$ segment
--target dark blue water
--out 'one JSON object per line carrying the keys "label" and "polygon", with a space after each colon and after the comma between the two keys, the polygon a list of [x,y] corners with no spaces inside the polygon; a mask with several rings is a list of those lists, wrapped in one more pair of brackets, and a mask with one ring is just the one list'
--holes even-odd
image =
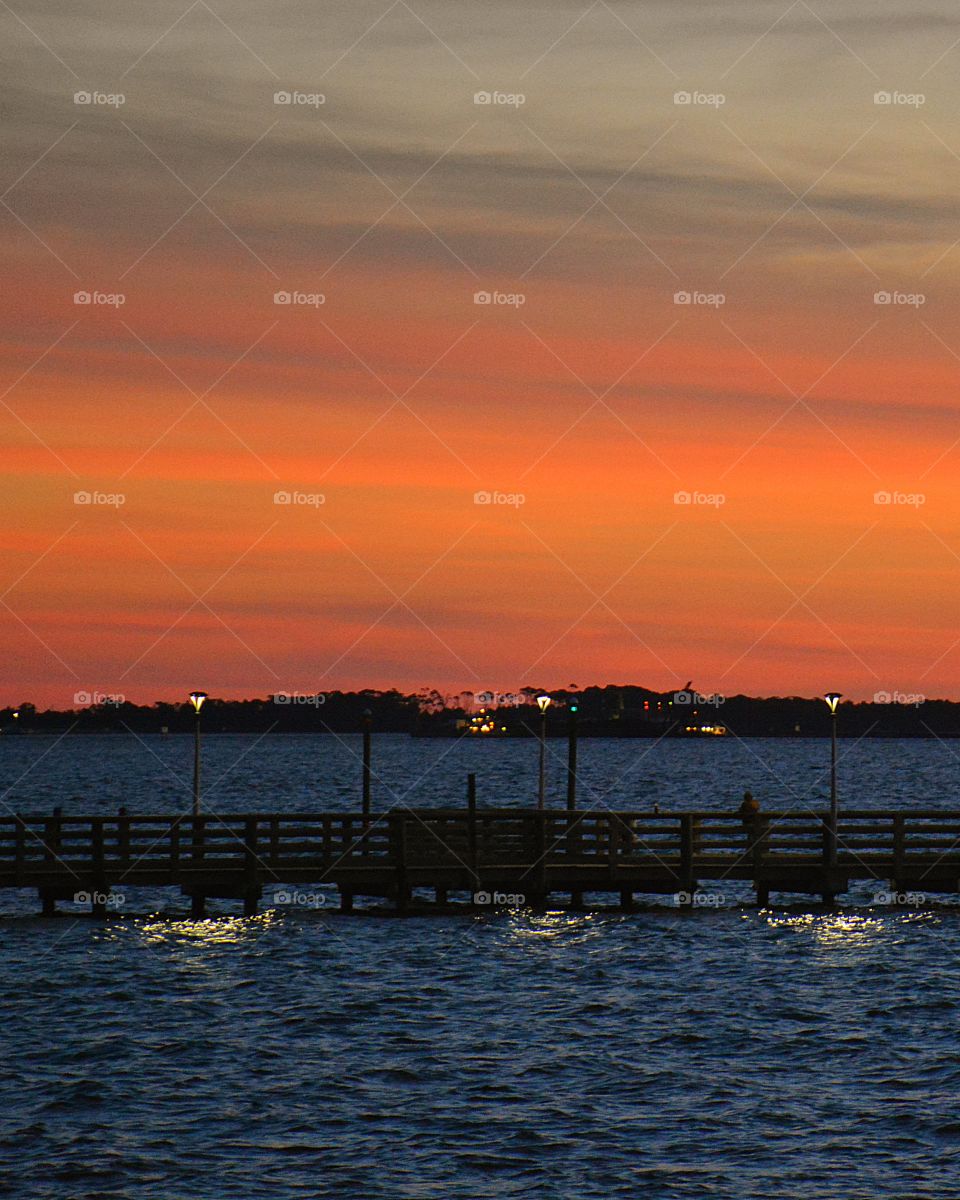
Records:
{"label": "dark blue water", "polygon": [[[634,914],[501,911],[482,916],[394,917],[275,907],[243,920],[229,903],[205,922],[178,918],[179,897],[161,892],[131,897],[122,915],[101,922],[71,909],[46,922],[29,914],[36,901],[20,896],[0,921],[0,1194],[56,1200],[258,1200],[262,1198],[607,1200],[611,1197],[746,1200],[903,1200],[960,1196],[960,1038],[960,912],[949,903],[866,909],[855,895],[838,912],[794,905],[760,911],[731,894],[717,911],[680,912],[665,902]],[[722,807],[751,785],[767,807],[823,806],[824,746],[818,743],[597,743],[580,748],[585,780],[613,806]],[[0,749],[6,788],[46,752],[2,802],[27,813],[61,803],[68,812],[183,808],[188,801],[192,746],[180,738],[139,743],[126,739],[6,739]],[[352,803],[358,778],[355,740],[210,738],[206,747],[208,802],[223,811]],[[449,802],[460,797],[465,771],[477,770],[483,800],[528,803],[536,787],[534,743],[470,744],[379,740],[377,802]],[[863,742],[842,748],[841,789],[861,806],[950,805],[959,766],[951,746]]]}

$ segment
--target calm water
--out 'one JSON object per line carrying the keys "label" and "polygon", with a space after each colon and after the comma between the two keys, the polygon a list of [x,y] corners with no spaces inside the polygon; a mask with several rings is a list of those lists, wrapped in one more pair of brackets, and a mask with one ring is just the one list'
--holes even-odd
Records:
{"label": "calm water", "polygon": [[[176,917],[183,904],[174,893],[131,895],[123,916],[102,922],[69,910],[53,922],[34,918],[32,896],[8,898],[0,925],[0,1101],[0,1194],[61,1200],[245,1200],[326,1197],[347,1200],[610,1200],[949,1198],[960,1194],[960,1038],[960,910],[947,904],[865,909],[858,894],[835,913],[799,906],[757,911],[732,890],[719,910],[682,913],[663,903],[633,914],[506,911],[475,917],[393,917],[272,908],[243,920],[228,903],[203,923]],[[582,773],[599,804],[723,808],[751,786],[768,808],[824,803],[823,743],[582,743]],[[190,739],[10,739],[0,745],[6,805],[20,811],[170,810],[189,802]],[[205,743],[209,805],[218,811],[351,805],[357,792],[357,740],[223,737]],[[467,770],[478,771],[481,801],[528,803],[536,788],[535,743],[462,744],[383,738],[376,744],[379,804],[459,802]],[[957,745],[864,742],[840,748],[843,795],[861,806],[956,805]]]}

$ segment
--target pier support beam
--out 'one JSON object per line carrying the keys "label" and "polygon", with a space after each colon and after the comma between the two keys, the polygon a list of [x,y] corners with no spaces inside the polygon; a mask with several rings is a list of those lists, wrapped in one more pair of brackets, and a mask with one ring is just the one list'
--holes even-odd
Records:
{"label": "pier support beam", "polygon": [[41,914],[45,917],[52,917],[57,914],[55,896],[51,893],[40,891],[39,896],[41,903]]}
{"label": "pier support beam", "polygon": [[438,907],[446,906],[448,899],[448,893],[446,888],[440,887],[435,887],[435,902]]}
{"label": "pier support beam", "polygon": [[632,890],[628,889],[620,889],[620,907],[622,911],[629,912],[634,910],[634,894]]}
{"label": "pier support beam", "polygon": [[203,919],[206,915],[206,895],[198,894],[191,895],[191,918],[197,920]]}
{"label": "pier support beam", "polygon": [[244,897],[244,907],[243,912],[245,917],[249,917],[257,915],[258,909],[259,892],[249,892]]}
{"label": "pier support beam", "polygon": [[770,887],[766,884],[757,884],[756,890],[757,900],[757,904],[761,907],[768,907],[770,900]]}
{"label": "pier support beam", "polygon": [[570,902],[571,909],[578,910],[582,910],[584,906],[583,894],[583,890],[572,890],[570,894],[571,899]]}
{"label": "pier support beam", "polygon": [[354,892],[342,889],[340,891],[340,910],[343,912],[352,912],[354,907]]}

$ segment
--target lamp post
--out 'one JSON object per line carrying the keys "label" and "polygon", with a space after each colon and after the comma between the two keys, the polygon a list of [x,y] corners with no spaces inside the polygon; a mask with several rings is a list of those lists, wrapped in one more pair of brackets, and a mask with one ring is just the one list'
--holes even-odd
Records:
{"label": "lamp post", "polygon": [[837,772],[837,734],[838,704],[842,697],[840,693],[831,692],[824,695],[824,699],[828,706],[831,716],[831,777],[830,800],[831,860],[835,862],[837,850],[838,814]]}
{"label": "lamp post", "polygon": [[567,777],[567,809],[573,811],[576,806],[577,739],[577,717],[579,709],[579,705],[577,696],[571,696],[568,705],[568,754]]}
{"label": "lamp post", "polygon": [[541,713],[540,731],[538,808],[542,810],[545,806],[546,762],[546,712],[552,701],[549,695],[544,694],[537,697],[537,704]]}
{"label": "lamp post", "polygon": [[207,693],[200,691],[190,692],[189,698],[195,713],[194,740],[194,766],[193,789],[193,815],[198,816],[200,812],[201,747],[200,730],[200,711],[207,698]]}

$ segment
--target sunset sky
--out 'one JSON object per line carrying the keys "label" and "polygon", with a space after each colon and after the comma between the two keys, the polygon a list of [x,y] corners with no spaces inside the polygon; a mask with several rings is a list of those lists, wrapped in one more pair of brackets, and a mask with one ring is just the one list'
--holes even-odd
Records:
{"label": "sunset sky", "polygon": [[[621,3],[307,2],[14,0],[0,8],[5,95],[2,114],[0,437],[3,451],[0,701],[70,707],[79,691],[174,699],[197,686],[224,697],[283,690],[435,685],[446,690],[631,682],[668,690],[691,679],[702,691],[869,696],[882,689],[960,698],[960,287],[960,83],[960,17],[948,2]],[[276,292],[323,296],[323,303],[276,303]],[[475,303],[476,292],[522,303]]]}

